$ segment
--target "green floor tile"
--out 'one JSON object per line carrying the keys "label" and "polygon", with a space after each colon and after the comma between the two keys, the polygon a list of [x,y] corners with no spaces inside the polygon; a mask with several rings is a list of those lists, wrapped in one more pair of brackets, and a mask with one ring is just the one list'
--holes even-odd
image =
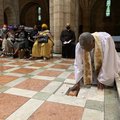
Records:
{"label": "green floor tile", "polygon": [[94,109],[95,110],[102,111],[103,113],[104,109],[104,102],[91,100],[87,100],[86,103],[85,107],[89,109]]}
{"label": "green floor tile", "polygon": [[34,99],[45,100],[47,100],[51,94],[43,92],[40,92],[33,96]]}

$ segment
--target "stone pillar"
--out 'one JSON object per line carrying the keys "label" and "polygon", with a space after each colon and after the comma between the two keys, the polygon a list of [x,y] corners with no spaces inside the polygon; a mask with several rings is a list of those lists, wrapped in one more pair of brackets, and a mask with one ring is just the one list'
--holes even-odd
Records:
{"label": "stone pillar", "polygon": [[53,0],[49,0],[49,10],[50,22],[50,30],[52,34],[53,36],[54,34],[54,6],[53,2],[55,2]]}
{"label": "stone pillar", "polygon": [[54,29],[53,27],[54,35],[54,52],[57,53],[61,53],[61,46],[60,35],[63,27],[64,19],[64,8],[63,4],[64,2],[63,1],[65,0],[53,0],[53,6],[54,4],[53,11],[53,21],[50,22],[53,23],[54,27],[53,25]]}
{"label": "stone pillar", "polygon": [[[61,43],[60,38],[61,31],[65,28],[66,23],[70,23],[71,27],[75,32],[77,35],[78,29],[78,5],[79,7],[78,2],[78,0],[50,0],[50,4],[49,2],[50,6],[49,5],[50,9],[50,29],[52,33],[54,36],[54,52],[57,53],[61,53],[62,47]],[[77,4],[77,8],[76,6]]]}

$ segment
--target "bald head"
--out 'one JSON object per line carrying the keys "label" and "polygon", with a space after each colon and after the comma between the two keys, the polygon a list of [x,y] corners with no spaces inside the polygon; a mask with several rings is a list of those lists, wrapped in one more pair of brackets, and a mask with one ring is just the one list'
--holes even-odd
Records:
{"label": "bald head", "polygon": [[95,46],[95,42],[94,37],[90,34],[92,33],[86,32],[82,33],[79,37],[79,42],[82,48],[87,51],[91,51],[94,47]]}

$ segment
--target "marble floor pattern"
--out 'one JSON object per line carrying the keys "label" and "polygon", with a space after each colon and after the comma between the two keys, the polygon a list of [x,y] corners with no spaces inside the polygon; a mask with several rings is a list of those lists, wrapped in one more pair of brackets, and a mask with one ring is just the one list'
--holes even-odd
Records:
{"label": "marble floor pattern", "polygon": [[69,87],[73,86],[75,82],[74,77],[74,59],[64,59],[59,55],[54,55],[52,59],[44,61],[42,60],[26,60],[22,59],[4,58],[0,58],[0,120],[120,120],[120,109],[118,96],[117,92],[116,87],[110,88],[106,88],[103,90],[98,90],[96,86],[85,86],[81,88],[77,97],[74,97],[65,95]]}

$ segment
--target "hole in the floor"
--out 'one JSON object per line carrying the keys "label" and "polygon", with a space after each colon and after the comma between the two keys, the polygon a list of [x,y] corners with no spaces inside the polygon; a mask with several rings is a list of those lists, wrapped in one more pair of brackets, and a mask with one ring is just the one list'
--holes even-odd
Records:
{"label": "hole in the floor", "polygon": [[66,93],[66,95],[71,96],[76,96],[77,97],[80,90],[79,88],[79,90],[75,90],[73,91],[69,88]]}

